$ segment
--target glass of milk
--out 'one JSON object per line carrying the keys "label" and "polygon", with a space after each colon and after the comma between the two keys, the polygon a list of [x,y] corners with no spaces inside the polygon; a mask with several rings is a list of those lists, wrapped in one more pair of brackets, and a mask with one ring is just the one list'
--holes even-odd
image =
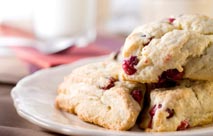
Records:
{"label": "glass of milk", "polygon": [[34,8],[33,21],[33,27],[35,35],[38,40],[47,41],[65,40],[70,39],[74,39],[76,45],[85,45],[95,40],[96,36],[96,0],[35,0]]}

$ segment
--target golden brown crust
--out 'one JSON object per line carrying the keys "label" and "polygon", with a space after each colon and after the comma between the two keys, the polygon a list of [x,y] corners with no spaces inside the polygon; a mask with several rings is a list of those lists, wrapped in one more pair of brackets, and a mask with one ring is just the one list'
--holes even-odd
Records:
{"label": "golden brown crust", "polygon": [[213,43],[213,19],[205,16],[199,15],[183,15],[179,17],[175,17],[173,22],[164,21],[147,24],[137,28],[126,39],[122,53],[124,60],[128,59],[132,56],[137,56],[138,62],[134,67],[137,71],[133,74],[128,74],[124,68],[122,75],[123,79],[128,80],[135,81],[143,83],[150,83],[157,82],[160,75],[165,71],[172,69],[176,69],[180,72],[184,71],[185,73],[184,79],[185,78],[196,80],[204,80],[213,81]]}
{"label": "golden brown crust", "polygon": [[[84,121],[92,123],[109,129],[118,130],[127,130],[134,126],[137,118],[140,112],[142,107],[141,102],[140,104],[132,97],[131,92],[135,89],[141,89],[142,97],[144,96],[145,90],[144,86],[141,84],[124,81],[120,81],[118,78],[118,71],[116,74],[118,64],[114,62],[101,62],[87,65],[77,69],[72,72],[64,81],[59,87],[58,92],[56,99],[56,104],[59,109],[75,114]],[[110,78],[109,77],[115,78],[114,86],[107,88],[102,89],[102,86],[106,86],[109,82]]]}
{"label": "golden brown crust", "polygon": [[[203,125],[205,125],[213,122],[213,107],[211,106],[213,103],[213,82],[205,82],[199,81],[193,82],[191,81],[189,86],[188,87],[184,85],[178,86],[174,88],[166,89],[158,89],[152,90],[150,94],[150,98],[151,100],[150,105],[144,112],[143,118],[141,123],[140,126],[148,131],[154,131],[158,132],[165,131],[176,131],[180,125],[182,121],[186,121],[188,123],[189,127],[193,127]],[[155,105],[159,105],[160,104],[162,105],[156,109],[155,113],[152,118],[150,113]],[[169,116],[171,113],[173,109],[173,115]]]}

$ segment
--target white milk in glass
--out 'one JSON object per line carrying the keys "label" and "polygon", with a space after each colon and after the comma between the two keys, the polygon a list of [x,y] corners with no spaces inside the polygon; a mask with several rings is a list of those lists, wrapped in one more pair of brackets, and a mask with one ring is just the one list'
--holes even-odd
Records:
{"label": "white milk in glass", "polygon": [[36,37],[41,40],[52,40],[61,39],[74,38],[77,42],[77,44],[85,44],[94,40],[96,36],[96,31],[95,27],[96,23],[96,1],[94,0],[36,0],[35,3],[33,22],[34,30]]}

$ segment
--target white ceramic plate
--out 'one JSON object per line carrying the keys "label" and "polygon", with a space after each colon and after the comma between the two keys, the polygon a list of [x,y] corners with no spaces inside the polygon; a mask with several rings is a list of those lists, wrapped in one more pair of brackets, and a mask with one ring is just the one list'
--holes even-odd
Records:
{"label": "white ceramic plate", "polygon": [[213,125],[203,127],[199,127],[183,131],[176,132],[154,133],[150,133],[144,132],[139,129],[135,126],[131,131],[115,131],[109,130],[99,127],[95,125],[84,122],[79,119],[74,115],[59,111],[54,106],[54,100],[56,96],[56,90],[59,83],[62,82],[64,76],[68,74],[75,68],[80,66],[91,62],[95,62],[103,60],[106,56],[91,58],[78,61],[78,62],[67,65],[63,65],[58,67],[39,71],[21,80],[13,90],[11,94],[14,101],[15,106],[19,115],[33,123],[52,131],[64,134],[75,135],[110,136],[151,136],[155,135],[166,136],[193,136],[197,135],[202,136],[213,135]]}

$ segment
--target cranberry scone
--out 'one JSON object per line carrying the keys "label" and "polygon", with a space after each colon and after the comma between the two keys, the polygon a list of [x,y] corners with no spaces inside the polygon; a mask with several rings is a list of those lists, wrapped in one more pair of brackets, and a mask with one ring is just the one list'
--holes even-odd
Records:
{"label": "cranberry scone", "polygon": [[181,16],[160,21],[160,22],[151,23],[137,28],[128,36],[126,40],[122,51],[123,61],[122,67],[123,69],[122,76],[124,80],[136,81],[143,83],[155,83],[159,82],[159,77],[162,76],[163,72],[167,72],[169,70],[177,71],[177,74],[183,74],[183,78],[186,78],[196,80],[204,80],[213,81],[213,19],[202,15],[181,15]]}
{"label": "cranberry scone", "polygon": [[213,122],[213,82],[207,81],[191,81],[187,80],[185,81],[181,81],[180,85],[173,88],[165,88],[155,89],[151,91],[149,96],[150,102],[147,106],[143,112],[141,120],[140,127],[148,131],[153,131],[157,132],[166,131],[175,131],[184,130],[191,127],[199,126],[208,124]]}
{"label": "cranberry scone", "polygon": [[145,85],[138,83],[125,81],[121,81],[118,74],[121,69],[121,65],[117,61],[109,60],[108,61],[89,64],[76,69],[72,71],[70,75],[68,75],[60,85],[58,89],[58,94],[56,98],[56,105],[59,109],[75,114],[84,121],[92,123],[109,129],[118,130],[127,130],[131,128],[135,125],[136,120],[142,108],[143,98],[145,91]]}

